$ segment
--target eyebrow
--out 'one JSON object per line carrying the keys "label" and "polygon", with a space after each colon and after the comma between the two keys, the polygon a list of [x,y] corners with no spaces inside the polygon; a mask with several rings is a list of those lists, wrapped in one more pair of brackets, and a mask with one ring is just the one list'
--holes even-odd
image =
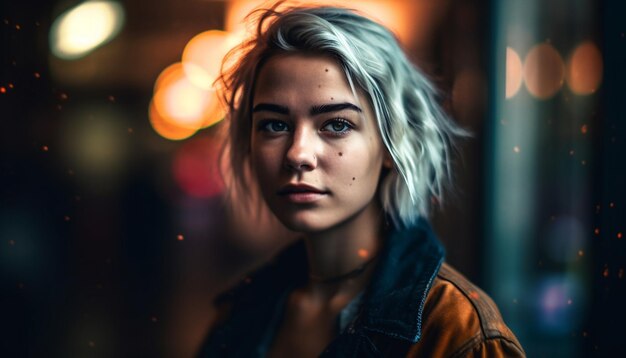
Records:
{"label": "eyebrow", "polygon": [[254,107],[252,111],[254,113],[258,112],[263,111],[275,112],[281,114],[289,114],[289,109],[288,107],[275,104],[267,103],[260,103],[255,106]]}
{"label": "eyebrow", "polygon": [[[324,104],[320,105],[312,106],[309,112],[313,116],[325,113],[335,112],[347,109],[352,110],[358,112],[362,112],[361,108],[353,104],[348,102],[343,103],[329,104]],[[254,113],[262,111],[266,111],[273,112],[286,115],[290,112],[288,107],[280,105],[269,103],[260,103],[255,105],[252,111]]]}
{"label": "eyebrow", "polygon": [[325,104],[311,107],[310,111],[310,115],[315,115],[332,112],[335,112],[347,109],[356,111],[357,112],[362,112],[361,108],[351,103],[345,102],[344,103],[330,104]]}

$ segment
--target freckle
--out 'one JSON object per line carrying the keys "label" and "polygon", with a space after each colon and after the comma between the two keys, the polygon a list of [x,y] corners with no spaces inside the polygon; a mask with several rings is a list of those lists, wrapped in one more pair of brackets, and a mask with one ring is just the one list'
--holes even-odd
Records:
{"label": "freckle", "polygon": [[332,100],[334,100],[334,97],[329,98]]}
{"label": "freckle", "polygon": [[355,178],[355,177],[353,177],[352,179],[354,182]]}
{"label": "freckle", "polygon": [[339,156],[343,156],[343,153],[341,152],[338,153]]}
{"label": "freckle", "polygon": [[327,67],[325,70],[325,72],[328,72],[329,71]]}

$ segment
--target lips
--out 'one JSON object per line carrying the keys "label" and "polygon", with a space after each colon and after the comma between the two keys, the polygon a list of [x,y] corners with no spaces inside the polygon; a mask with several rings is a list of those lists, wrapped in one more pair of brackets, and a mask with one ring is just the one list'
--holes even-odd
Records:
{"label": "lips", "polygon": [[317,188],[306,184],[288,184],[283,187],[278,191],[278,195],[285,195],[295,193],[310,193],[323,194],[328,193],[323,190]]}
{"label": "lips", "polygon": [[279,189],[277,193],[279,196],[284,197],[288,200],[295,203],[311,203],[316,201],[326,196],[330,192],[305,184],[289,184]]}

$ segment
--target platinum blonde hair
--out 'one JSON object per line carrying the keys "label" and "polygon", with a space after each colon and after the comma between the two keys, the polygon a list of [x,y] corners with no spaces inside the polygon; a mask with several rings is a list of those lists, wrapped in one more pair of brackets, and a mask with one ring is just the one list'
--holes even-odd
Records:
{"label": "platinum blonde hair", "polygon": [[379,197],[385,211],[397,227],[409,226],[421,216],[428,216],[431,199],[441,201],[444,187],[450,180],[450,152],[453,136],[465,136],[466,132],[449,119],[438,103],[437,90],[424,74],[409,61],[392,33],[385,27],[351,10],[333,7],[293,7],[280,10],[278,5],[270,9],[257,10],[258,18],[256,34],[228,56],[239,58],[229,67],[225,65],[221,80],[228,106],[230,162],[232,173],[240,188],[247,188],[245,181],[248,174],[251,130],[251,107],[255,79],[261,67],[273,55],[294,52],[331,55],[341,64],[351,85],[356,85],[366,93],[374,111],[381,138],[394,163],[394,168],[385,175],[379,187]]}

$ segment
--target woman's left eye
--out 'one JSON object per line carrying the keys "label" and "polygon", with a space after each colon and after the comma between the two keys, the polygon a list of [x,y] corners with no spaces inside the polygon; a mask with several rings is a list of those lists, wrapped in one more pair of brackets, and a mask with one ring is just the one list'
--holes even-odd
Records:
{"label": "woman's left eye", "polygon": [[330,122],[326,123],[322,129],[323,131],[327,131],[336,134],[342,134],[347,132],[353,128],[351,124],[344,120],[335,119],[337,120],[328,121]]}

